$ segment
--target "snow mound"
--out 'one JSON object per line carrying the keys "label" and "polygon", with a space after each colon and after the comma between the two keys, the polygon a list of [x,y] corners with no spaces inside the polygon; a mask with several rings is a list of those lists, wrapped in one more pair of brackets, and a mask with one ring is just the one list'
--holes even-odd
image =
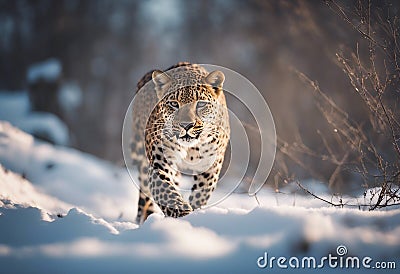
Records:
{"label": "snow mound", "polygon": [[27,79],[29,83],[34,83],[43,80],[50,82],[57,80],[61,75],[62,71],[62,67],[60,61],[54,58],[52,58],[32,65],[28,68],[27,75]]}
{"label": "snow mound", "polygon": [[50,216],[66,214],[73,206],[58,199],[40,192],[28,181],[19,175],[12,172],[6,169],[0,165],[0,201],[1,199],[0,205],[7,208],[12,208],[16,205],[27,207],[34,207],[42,210],[42,217],[46,220],[51,220]]}
{"label": "snow mound", "polygon": [[24,131],[34,135],[45,136],[50,141],[59,145],[69,145],[69,132],[67,126],[54,114],[42,112],[31,112],[28,94],[25,92],[15,92],[11,93],[5,92],[0,92],[0,119],[5,120]]}
{"label": "snow mound", "polygon": [[89,155],[70,148],[53,146],[49,144],[35,140],[32,136],[12,126],[6,122],[0,122],[0,162],[4,167],[24,176],[31,182],[42,189],[49,195],[81,208],[92,214],[112,220],[133,220],[136,213],[135,203],[137,190],[131,181],[125,169],[116,167],[106,162]]}

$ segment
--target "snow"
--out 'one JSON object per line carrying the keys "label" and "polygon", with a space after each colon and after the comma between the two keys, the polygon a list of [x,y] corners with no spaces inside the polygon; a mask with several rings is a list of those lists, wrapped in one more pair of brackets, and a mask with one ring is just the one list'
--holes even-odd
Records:
{"label": "snow", "polygon": [[[39,191],[28,181],[21,177],[21,176],[2,168],[0,171],[0,183],[1,189],[0,198],[3,205],[8,207],[12,205],[17,204],[25,207],[29,207],[31,206],[42,210],[46,215],[51,212],[57,212],[60,214],[66,214],[73,206],[57,199],[51,196],[45,194]],[[45,219],[50,220],[49,216]],[[8,201],[5,205],[4,201]]]}
{"label": "snow", "polygon": [[31,65],[28,69],[27,74],[27,78],[29,83],[34,83],[43,80],[50,82],[51,82],[56,80],[61,76],[62,68],[60,61],[54,58],[50,58],[50,59]]}
{"label": "snow", "polygon": [[137,191],[133,186],[127,173],[123,168],[117,168],[90,155],[65,147],[55,147],[43,142],[37,141],[30,135],[13,127],[8,123],[2,122],[0,126],[0,161],[5,167],[25,176],[30,181],[41,188],[46,190],[47,194],[69,203],[76,205],[95,214],[115,220],[122,219],[133,220],[135,213],[133,203]]}
{"label": "snow", "polygon": [[[369,256],[375,261],[395,261],[399,268],[400,209],[396,208],[372,212],[351,208],[332,208],[318,200],[306,196],[292,194],[294,190],[292,184],[279,193],[265,188],[257,195],[261,205],[258,205],[254,197],[240,194],[233,194],[218,205],[197,211],[181,219],[164,218],[161,214],[154,214],[140,227],[133,223],[138,192],[126,171],[87,154],[69,148],[53,146],[36,141],[30,135],[19,130],[7,123],[0,122],[0,260],[1,270],[7,273],[212,273],[248,273],[289,271],[289,269],[258,269],[257,260],[267,252],[269,256],[299,256],[314,256],[318,259],[329,254],[337,256],[336,249],[339,245],[345,245],[349,255],[361,257]],[[306,182],[307,186],[323,192],[321,185],[314,182]],[[342,269],[347,272],[364,273],[365,269]],[[330,273],[343,270],[325,267],[323,271]],[[300,273],[307,273],[309,269],[295,269]],[[395,270],[384,270],[385,273],[395,273]]]}
{"label": "snow", "polygon": [[0,94],[0,120],[4,120],[8,121],[17,127],[31,134],[37,134],[41,136],[45,136],[54,143],[60,145],[69,145],[69,132],[67,126],[56,116],[50,113],[40,112],[31,112],[28,94],[24,91],[12,92],[6,92],[2,91]]}

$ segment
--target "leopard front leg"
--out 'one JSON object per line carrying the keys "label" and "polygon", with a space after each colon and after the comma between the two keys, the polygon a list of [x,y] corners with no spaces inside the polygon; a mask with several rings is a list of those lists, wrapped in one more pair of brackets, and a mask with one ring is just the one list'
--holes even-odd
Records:
{"label": "leopard front leg", "polygon": [[140,187],[139,191],[138,210],[136,219],[136,223],[138,224],[142,224],[147,218],[149,216],[155,212],[154,203],[154,202],[151,198],[151,194],[149,186],[148,169],[148,163],[147,159],[143,159],[140,165],[139,169],[139,173]]}
{"label": "leopard front leg", "polygon": [[149,185],[152,196],[154,200],[166,216],[173,217],[182,217],[192,212],[192,208],[189,203],[185,202],[181,194],[176,189],[173,176],[167,172],[165,172],[163,168],[155,167],[151,167],[149,170]]}
{"label": "leopard front leg", "polygon": [[191,190],[191,194],[189,198],[189,202],[193,209],[196,209],[207,204],[207,202],[211,196],[212,192],[215,190],[219,177],[220,172],[222,167],[223,158],[220,157],[216,159],[212,166],[206,171],[199,174],[193,176],[195,182]]}
{"label": "leopard front leg", "polygon": [[154,203],[151,198],[151,194],[149,189],[148,176],[148,166],[149,164],[145,154],[144,145],[144,141],[142,140],[140,135],[136,133],[131,141],[131,156],[133,163],[133,165],[138,166],[139,173],[138,178],[140,183],[139,188],[139,193],[138,206],[136,220],[136,224],[142,224],[146,220],[148,216],[155,212]]}

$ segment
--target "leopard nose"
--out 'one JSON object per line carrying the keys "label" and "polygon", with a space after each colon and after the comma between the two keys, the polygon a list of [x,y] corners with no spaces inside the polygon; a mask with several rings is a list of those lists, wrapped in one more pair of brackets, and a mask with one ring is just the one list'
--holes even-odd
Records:
{"label": "leopard nose", "polygon": [[182,122],[181,121],[180,126],[186,130],[186,131],[193,127],[195,123],[193,122]]}

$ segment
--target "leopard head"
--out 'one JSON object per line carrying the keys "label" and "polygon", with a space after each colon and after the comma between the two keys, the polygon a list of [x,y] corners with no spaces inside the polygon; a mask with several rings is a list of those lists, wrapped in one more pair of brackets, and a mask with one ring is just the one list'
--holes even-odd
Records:
{"label": "leopard head", "polygon": [[188,82],[188,85],[178,85],[174,83],[175,79],[170,76],[167,72],[155,71],[153,74],[153,80],[159,100],[158,104],[163,114],[163,119],[160,120],[164,121],[164,130],[170,138],[175,138],[178,143],[184,147],[192,147],[199,143],[200,139],[203,143],[208,138],[212,138],[220,123],[221,112],[225,103],[223,99],[223,90],[224,74],[220,71],[213,71],[199,81]]}

